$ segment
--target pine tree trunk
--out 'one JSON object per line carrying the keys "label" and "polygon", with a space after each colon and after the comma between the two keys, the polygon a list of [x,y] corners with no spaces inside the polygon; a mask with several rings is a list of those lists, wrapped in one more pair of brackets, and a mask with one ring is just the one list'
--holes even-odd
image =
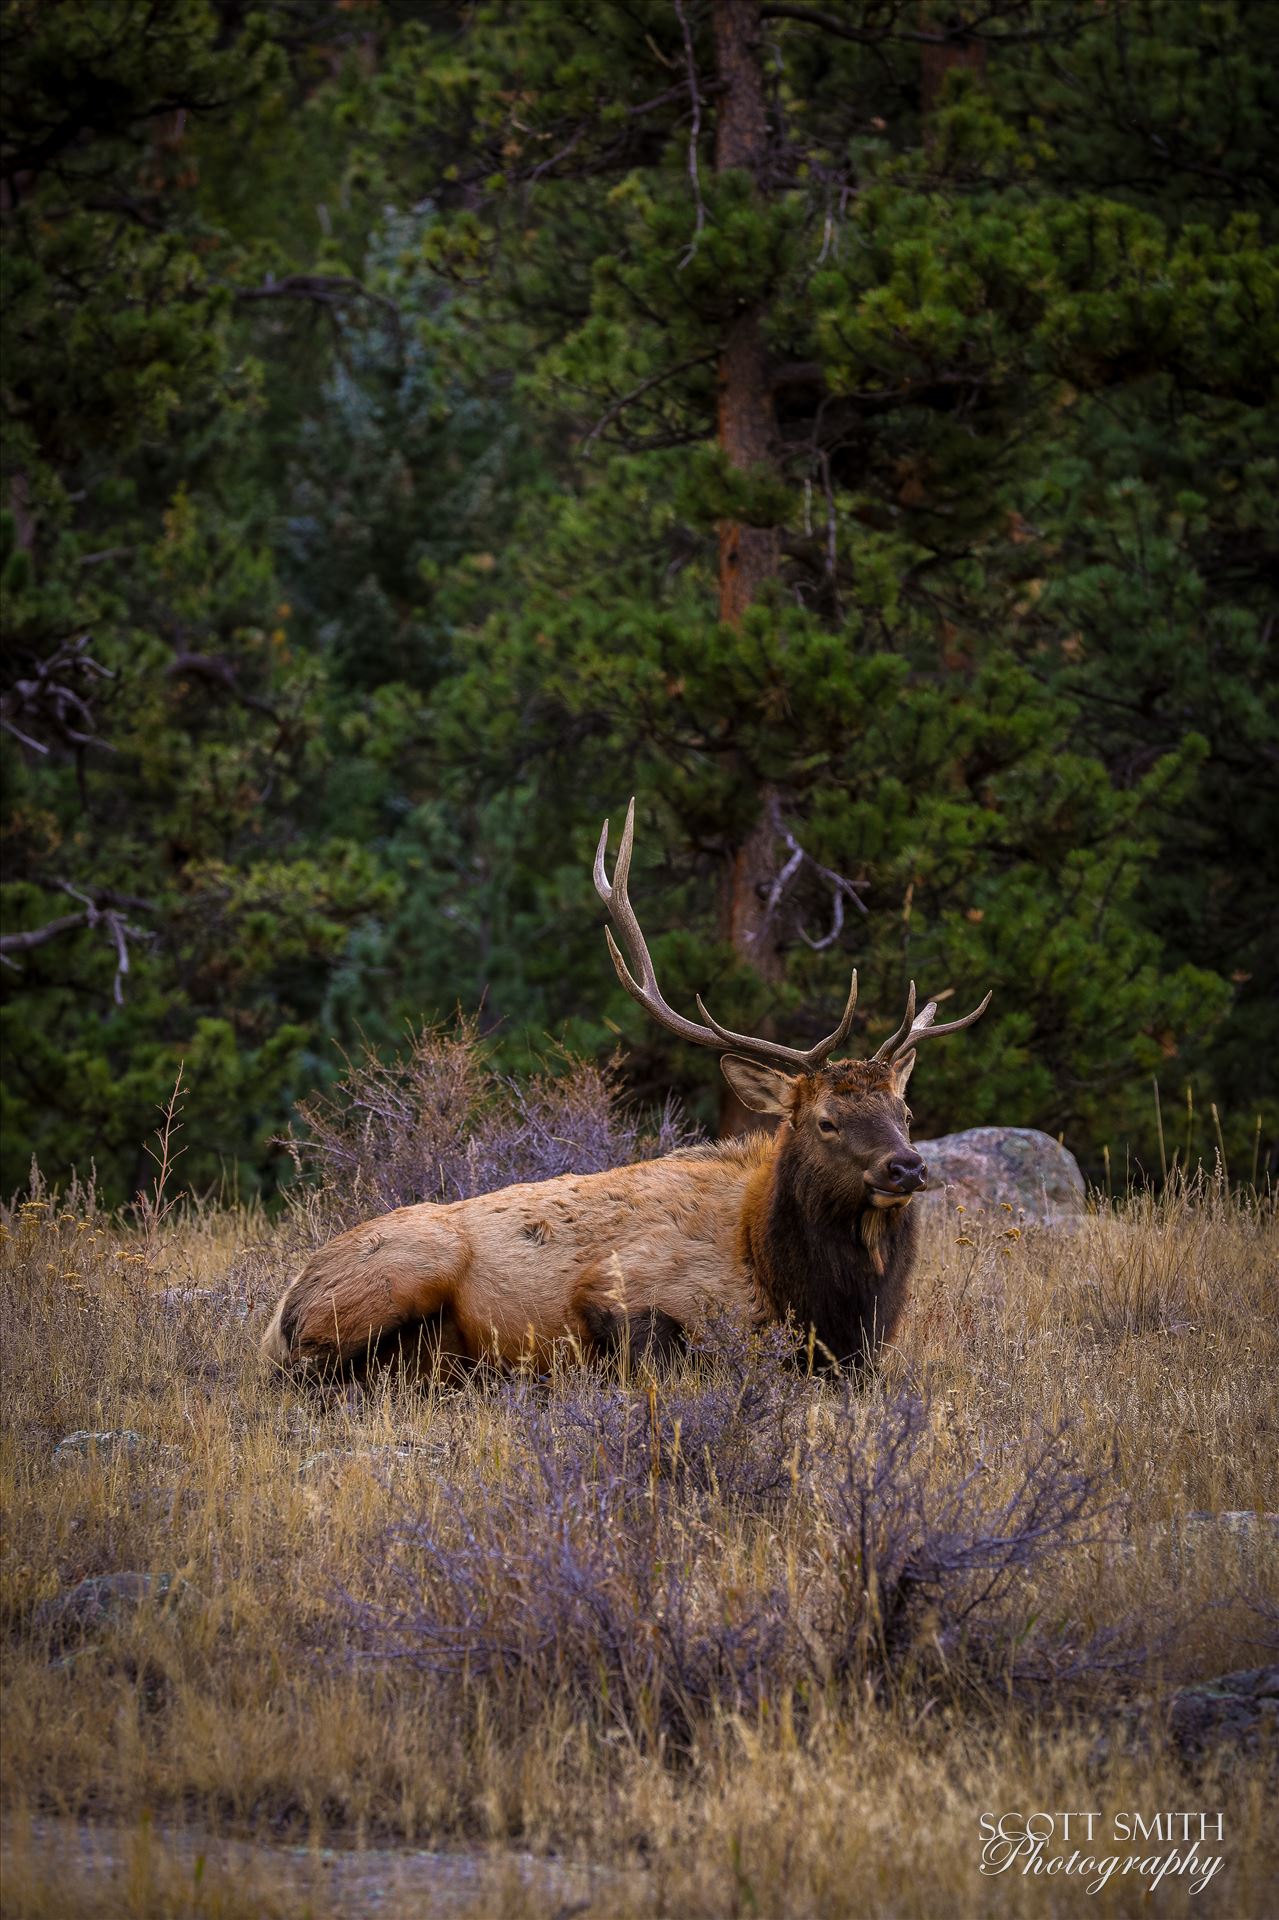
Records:
{"label": "pine tree trunk", "polygon": [[[768,128],[760,50],[759,0],[714,0],[712,15],[719,97],[715,151],[716,170],[745,169],[759,182],[765,159]],[[741,470],[772,464],[776,456],[775,414],[759,307],[747,307],[731,321],[721,348],[718,366],[718,440],[730,463]],[[781,978],[782,962],[771,928],[764,925],[764,904],[773,874],[773,839],[768,792],[761,792],[759,824],[732,855],[725,892],[724,927],[732,946],[767,981]],[[725,520],[719,525],[719,613],[722,621],[735,625],[778,569],[778,531]],[[720,1109],[720,1133],[735,1133],[761,1124],[725,1086]]]}
{"label": "pine tree trunk", "polygon": [[921,49],[921,109],[926,141],[931,137],[928,124],[936,110],[947,74],[957,68],[968,69],[983,78],[986,70],[986,44],[978,38],[966,36],[960,22],[938,20],[927,6],[921,6],[921,28],[934,32],[946,24],[951,27],[953,37],[941,42],[923,42]]}
{"label": "pine tree trunk", "polygon": [[[759,180],[766,153],[767,121],[759,47],[759,0],[715,0],[713,16],[717,77],[721,91],[716,130],[716,170],[744,169]],[[730,324],[720,352],[718,368],[718,441],[733,466],[743,469],[770,464],[775,456],[775,416],[759,308],[746,308]],[[766,582],[777,573],[778,531],[724,520],[719,527],[719,606],[721,619],[736,624]]]}

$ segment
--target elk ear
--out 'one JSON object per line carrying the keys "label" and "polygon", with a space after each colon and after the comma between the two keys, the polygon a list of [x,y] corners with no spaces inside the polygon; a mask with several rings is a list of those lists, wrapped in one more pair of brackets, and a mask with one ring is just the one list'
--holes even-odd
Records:
{"label": "elk ear", "polygon": [[895,1090],[899,1095],[903,1095],[915,1066],[917,1056],[913,1050],[894,1064],[893,1075]]}
{"label": "elk ear", "polygon": [[797,1079],[781,1071],[733,1054],[721,1056],[721,1068],[727,1081],[743,1104],[752,1111],[789,1116],[792,1110]]}

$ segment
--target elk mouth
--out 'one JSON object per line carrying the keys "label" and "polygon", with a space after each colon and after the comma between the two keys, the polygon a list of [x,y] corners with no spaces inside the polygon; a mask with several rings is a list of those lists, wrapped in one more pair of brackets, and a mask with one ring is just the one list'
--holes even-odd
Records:
{"label": "elk mouth", "polygon": [[898,1189],[886,1188],[867,1183],[867,1190],[871,1205],[878,1209],[888,1209],[896,1207],[903,1207],[909,1204],[918,1188],[914,1188],[904,1191]]}

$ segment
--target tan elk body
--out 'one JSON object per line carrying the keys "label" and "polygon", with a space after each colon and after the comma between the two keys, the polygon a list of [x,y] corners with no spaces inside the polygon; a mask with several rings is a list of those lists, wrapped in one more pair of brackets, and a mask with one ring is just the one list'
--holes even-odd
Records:
{"label": "tan elk body", "polygon": [[451,1204],[425,1203],[395,1210],[336,1237],[314,1255],[286,1290],[265,1337],[266,1352],[281,1363],[348,1363],[420,1334],[431,1348],[467,1358],[546,1364],[559,1342],[571,1341],[587,1355],[628,1343],[667,1348],[709,1305],[743,1310],[758,1322],[791,1317],[828,1360],[854,1365],[875,1352],[899,1319],[914,1262],[917,1218],[908,1203],[927,1178],[923,1162],[910,1145],[905,1090],[920,1042],[973,1023],[991,997],[964,1019],[938,1026],[932,1001],[916,1016],[913,984],[903,1024],[869,1061],[829,1061],[852,1027],[857,975],[836,1032],[805,1052],[723,1029],[697,1000],[704,1026],[667,1007],[625,889],[634,838],[632,801],[611,885],[605,870],[606,822],[595,864],[595,882],[627,949],[629,965],[609,932],[608,945],[623,986],[662,1024],[696,1044],[731,1048],[720,1063],[736,1094],[751,1108],[781,1116],[778,1131],[695,1148],[608,1172],[519,1185]]}

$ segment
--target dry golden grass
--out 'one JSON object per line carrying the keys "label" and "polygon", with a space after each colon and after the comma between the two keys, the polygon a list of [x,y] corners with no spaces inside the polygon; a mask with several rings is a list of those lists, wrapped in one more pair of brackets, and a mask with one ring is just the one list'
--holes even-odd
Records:
{"label": "dry golden grass", "polygon": [[[480,1510],[522,1449],[517,1414],[483,1384],[456,1391],[383,1379],[367,1392],[302,1390],[265,1372],[256,1351],[261,1323],[314,1229],[305,1220],[192,1208],[132,1233],[85,1204],[38,1194],[8,1219],[3,1243],[4,1419],[0,1449],[7,1912],[298,1916],[329,1911],[313,1884],[209,1862],[198,1877],[164,1830],[192,1822],[209,1835],[557,1853],[610,1871],[592,1890],[591,1913],[976,1915],[1146,1911],[1142,1885],[1130,1875],[1089,1904],[1078,1881],[980,1877],[980,1813],[1034,1809],[1207,1809],[1225,1816],[1224,1867],[1205,1897],[1219,1913],[1274,1912],[1274,1754],[1222,1754],[1189,1773],[1150,1714],[1140,1740],[1116,1732],[1117,1695],[1103,1677],[1064,1711],[947,1685],[944,1671],[865,1691],[833,1685],[771,1711],[705,1713],[680,1755],[575,1708],[570,1691],[531,1694],[509,1678],[464,1689],[450,1713],[414,1669],[349,1658],[355,1630],[342,1591],[380,1597],[382,1528],[403,1511],[431,1518],[445,1477]],[[1116,1472],[1130,1541],[1083,1547],[1034,1572],[1034,1611],[1094,1628],[1147,1621],[1149,1656],[1129,1684],[1129,1698],[1157,1700],[1178,1684],[1271,1659],[1279,1581],[1273,1538],[1185,1540],[1172,1523],[1188,1512],[1279,1508],[1279,1246],[1272,1212],[1207,1189],[1088,1218],[1075,1233],[933,1222],[901,1342],[865,1396],[868,1410],[907,1381],[926,1382],[942,1459],[1020,1460],[1035,1430],[1067,1420],[1079,1462]],[[174,1590],[77,1639],[47,1607],[82,1578],[123,1570],[173,1576]],[[777,1537],[767,1512],[713,1515],[720,1586],[753,1577],[775,1557],[802,1580],[797,1539]],[[69,1853],[55,1872],[28,1825],[60,1816],[117,1823],[125,1862],[109,1885],[84,1880]],[[140,1445],[54,1461],[54,1446],[72,1430],[137,1433]],[[501,1910],[552,1911],[512,1886]],[[447,1910],[494,1911],[492,1890]]]}

